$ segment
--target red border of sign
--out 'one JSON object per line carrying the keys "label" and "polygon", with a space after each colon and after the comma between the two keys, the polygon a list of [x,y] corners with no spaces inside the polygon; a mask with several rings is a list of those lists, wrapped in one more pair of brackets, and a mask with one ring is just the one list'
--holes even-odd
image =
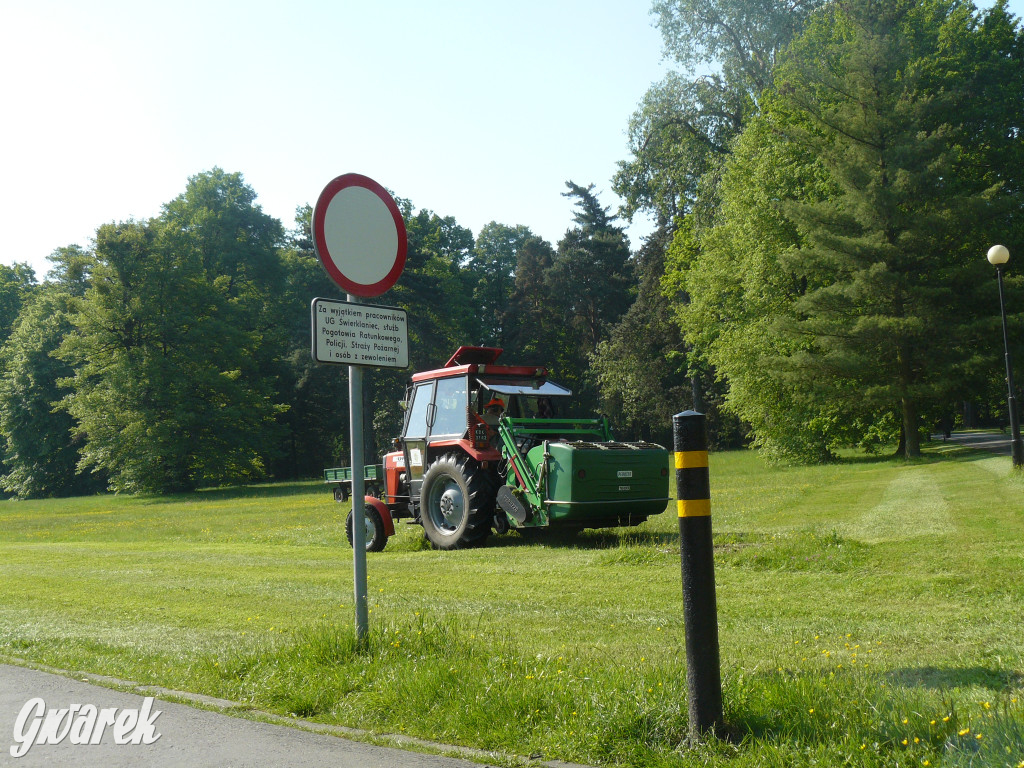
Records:
{"label": "red border of sign", "polygon": [[[407,233],[402,215],[392,197],[383,186],[368,177],[355,173],[348,173],[337,177],[327,184],[321,193],[314,208],[312,220],[312,232],[315,249],[319,260],[331,279],[346,292],[361,297],[376,297],[386,292],[396,283],[404,268],[407,250]],[[392,268],[384,278],[375,284],[367,285],[355,282],[344,276],[333,262],[326,244],[325,229],[325,219],[327,210],[334,197],[342,190],[354,186],[362,187],[376,194],[388,208],[394,221],[398,238],[398,244],[395,262]]]}

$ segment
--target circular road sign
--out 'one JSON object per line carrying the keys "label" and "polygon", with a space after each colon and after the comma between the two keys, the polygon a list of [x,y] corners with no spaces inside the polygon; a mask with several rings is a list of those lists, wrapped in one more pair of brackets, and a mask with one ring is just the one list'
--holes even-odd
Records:
{"label": "circular road sign", "polygon": [[390,194],[378,183],[363,175],[350,173],[337,177],[327,184],[318,199],[312,216],[312,234],[318,258],[333,281],[347,293],[362,297],[374,297],[384,293],[394,285],[404,268],[407,248],[406,230],[400,211]]}

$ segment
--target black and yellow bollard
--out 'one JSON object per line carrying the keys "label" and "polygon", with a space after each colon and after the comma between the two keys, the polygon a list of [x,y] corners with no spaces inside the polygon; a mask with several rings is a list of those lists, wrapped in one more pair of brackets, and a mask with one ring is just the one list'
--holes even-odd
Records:
{"label": "black and yellow bollard", "polygon": [[681,554],[686,644],[689,733],[691,740],[698,741],[707,734],[715,735],[723,732],[723,715],[710,505],[710,489],[706,424],[705,415],[693,411],[688,411],[673,416],[673,429]]}

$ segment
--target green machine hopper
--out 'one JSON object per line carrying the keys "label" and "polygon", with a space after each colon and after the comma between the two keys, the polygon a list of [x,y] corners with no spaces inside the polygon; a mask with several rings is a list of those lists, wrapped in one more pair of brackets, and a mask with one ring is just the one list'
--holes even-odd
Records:
{"label": "green machine hopper", "polygon": [[497,504],[509,519],[510,526],[522,529],[544,527],[576,529],[636,525],[663,511],[668,503],[669,471],[667,450],[662,446],[645,442],[621,442],[613,441],[607,419],[524,419],[502,418],[499,427],[507,465],[506,484],[498,489]]}

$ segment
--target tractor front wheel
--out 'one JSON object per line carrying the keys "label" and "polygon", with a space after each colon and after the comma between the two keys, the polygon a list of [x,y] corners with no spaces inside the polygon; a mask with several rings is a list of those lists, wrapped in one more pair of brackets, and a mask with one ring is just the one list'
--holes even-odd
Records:
{"label": "tractor front wheel", "polygon": [[458,457],[449,455],[440,458],[430,466],[424,476],[420,498],[421,520],[425,534],[435,548],[443,550],[462,548],[480,543],[490,534],[490,520],[494,513],[495,481],[468,457]]}

